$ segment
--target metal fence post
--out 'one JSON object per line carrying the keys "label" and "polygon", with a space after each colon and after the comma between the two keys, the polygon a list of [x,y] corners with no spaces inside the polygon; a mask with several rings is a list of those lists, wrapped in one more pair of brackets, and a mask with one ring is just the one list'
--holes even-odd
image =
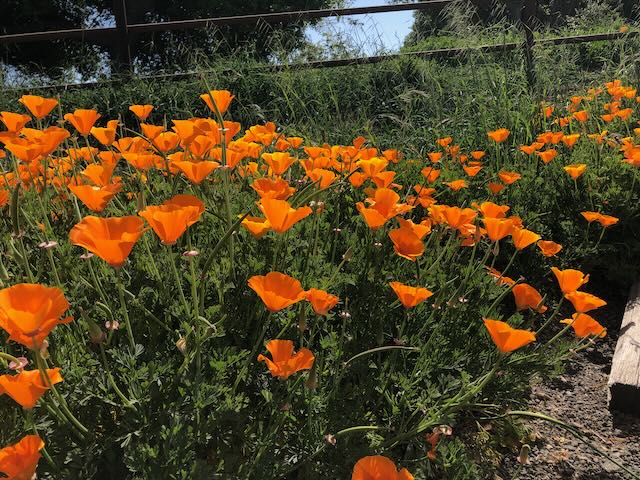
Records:
{"label": "metal fence post", "polygon": [[533,53],[533,48],[535,44],[533,30],[537,14],[537,0],[525,0],[523,8],[521,12],[521,21],[524,32],[524,50],[527,79],[530,91],[534,91],[536,84],[536,80],[535,63]]}
{"label": "metal fence post", "polygon": [[113,0],[113,11],[116,22],[116,40],[114,45],[115,49],[115,60],[114,65],[119,73],[124,73],[131,74],[133,68],[130,50],[129,35],[127,20],[126,5],[126,0]]}

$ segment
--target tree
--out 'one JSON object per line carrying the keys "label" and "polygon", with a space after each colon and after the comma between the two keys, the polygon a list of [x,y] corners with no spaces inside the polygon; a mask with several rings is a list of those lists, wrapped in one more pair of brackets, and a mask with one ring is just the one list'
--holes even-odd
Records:
{"label": "tree", "polygon": [[[304,22],[293,24],[268,26],[264,24],[226,27],[215,30],[207,29],[167,32],[131,36],[130,50],[138,69],[145,71],[175,71],[190,66],[196,51],[205,54],[229,54],[240,48],[245,48],[258,58],[266,59],[276,51],[293,51],[304,41]],[[5,13],[0,20],[0,31],[4,34],[75,28],[88,28],[114,25],[113,0],[0,0],[0,11]],[[128,24],[181,20],[285,11],[325,8],[341,4],[340,0],[128,0],[126,6]],[[3,58],[6,63],[24,72],[39,72],[51,75],[71,66],[83,77],[93,75],[115,58],[115,47],[107,44],[96,45],[74,40],[50,42],[46,45],[41,42],[7,46],[3,48]]]}

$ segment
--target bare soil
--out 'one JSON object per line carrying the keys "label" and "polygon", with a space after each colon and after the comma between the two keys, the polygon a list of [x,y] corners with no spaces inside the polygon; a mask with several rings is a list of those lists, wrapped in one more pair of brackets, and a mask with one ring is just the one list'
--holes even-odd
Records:
{"label": "bare soil", "polygon": [[[640,476],[640,417],[609,411],[607,403],[607,382],[624,308],[625,301],[622,299],[595,316],[609,329],[609,335],[593,347],[578,353],[568,364],[564,374],[547,383],[533,386],[528,409],[552,416],[577,427],[590,438],[593,444]],[[580,480],[594,479],[601,480],[618,480],[634,478],[612,462],[599,455],[563,429],[541,421],[527,420],[532,430],[533,441],[528,465],[520,465],[515,458],[506,458],[503,470],[495,476],[504,480],[559,480],[563,479]]]}

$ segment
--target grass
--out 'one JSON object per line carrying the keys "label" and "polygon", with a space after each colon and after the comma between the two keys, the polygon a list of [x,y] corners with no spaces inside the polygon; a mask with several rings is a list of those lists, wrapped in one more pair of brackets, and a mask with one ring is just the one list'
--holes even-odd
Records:
{"label": "grass", "polygon": [[[472,247],[463,247],[457,231],[438,220],[437,211],[418,206],[406,217],[434,223],[416,263],[397,255],[388,232],[399,227],[394,218],[378,230],[369,229],[355,206],[371,195],[372,180],[354,187],[346,171],[332,165],[337,180],[325,189],[310,181],[298,161],[282,176],[298,191],[288,200],[296,209],[309,205],[313,212],[284,233],[270,232],[258,240],[235,221],[247,212],[260,217],[250,179],[219,167],[200,186],[155,167],[144,176],[122,159],[116,173],[122,177],[122,190],[98,217],[134,215],[146,205],[158,205],[177,193],[193,195],[204,202],[205,211],[172,248],[162,245],[154,231],[145,232],[120,270],[95,257],[81,262],[83,250],[69,241],[69,230],[91,211],[68,190],[68,181],[94,160],[77,162],[43,193],[25,176],[20,191],[12,183],[2,217],[3,287],[29,281],[60,287],[71,304],[72,324],[57,326],[49,338],[49,364],[61,367],[64,381],[45,394],[31,415],[6,396],[0,396],[0,445],[8,445],[37,428],[52,462],[41,461],[38,470],[42,478],[211,478],[214,474],[242,478],[347,478],[359,457],[381,453],[419,478],[481,478],[495,470],[503,453],[514,454],[523,438],[522,425],[505,414],[525,407],[529,381],[555,374],[575,349],[588,347],[595,338],[577,339],[557,321],[572,314],[548,267],[579,268],[592,275],[592,284],[627,285],[640,258],[637,168],[621,163],[619,134],[633,136],[632,121],[605,124],[599,119],[607,93],[583,104],[592,112],[588,124],[573,122],[564,131],[583,134],[574,148],[559,146],[560,155],[547,166],[517,150],[547,129],[558,129],[540,115],[540,100],[557,105],[554,117],[564,115],[568,97],[617,77],[637,86],[632,38],[620,41],[587,70],[572,60],[585,54],[581,46],[537,50],[538,91],[529,91],[519,52],[489,56],[467,55],[442,63],[409,58],[370,66],[273,73],[257,69],[242,58],[200,66],[209,73],[176,82],[136,81],[58,92],[62,112],[95,107],[105,119],[120,118],[128,129],[119,129],[119,136],[139,135],[138,121],[125,108],[134,103],[153,103],[152,123],[169,127],[173,118],[216,117],[197,97],[210,87],[227,88],[237,96],[226,116],[247,127],[273,120],[284,137],[302,136],[306,145],[352,145],[334,149],[348,165],[358,134],[381,156],[385,149],[398,148],[404,159],[384,168],[395,173],[400,203],[409,202],[412,186],[426,182],[420,173],[429,152],[444,151],[435,141],[450,134],[463,151],[485,150],[484,169],[475,177],[467,178],[459,162],[446,153],[434,196],[438,204],[465,207],[487,199],[510,206],[527,228],[564,246],[557,258],[543,258],[534,245],[518,254],[508,238],[496,244],[484,236]],[[247,283],[251,276],[281,271],[301,281],[303,287],[323,289],[341,299],[328,316],[316,315],[306,300],[271,314]],[[292,339],[297,350],[308,347],[315,356],[314,367],[283,381],[273,377],[256,355],[266,355],[265,340]],[[500,354],[482,324],[482,318],[502,319],[517,329],[540,331],[537,342],[509,354]],[[517,280],[521,276],[543,294],[548,311],[516,310],[509,287],[499,285],[484,270],[490,264]],[[403,309],[389,286],[391,280],[429,289],[434,295],[413,309]],[[505,169],[521,172],[522,178],[492,198],[485,185]],[[620,223],[604,230],[579,216],[588,209],[620,217]],[[427,460],[428,436],[441,425],[453,426],[453,435],[437,442],[434,460]],[[29,358],[32,370],[41,354],[10,341],[2,352]],[[487,131],[501,127],[511,130],[509,141],[496,145],[487,139]],[[561,166],[586,162],[587,172],[573,183]],[[69,124],[72,135],[53,156],[64,159],[66,149],[85,145]],[[2,97],[2,110],[19,111],[17,90]],[[585,136],[607,128],[612,133],[600,147]],[[470,187],[455,193],[442,182],[466,178]],[[11,153],[2,163],[6,172],[15,169]],[[48,239],[59,243],[52,251],[37,246]],[[119,330],[106,331],[104,324],[118,319]],[[307,158],[305,150],[293,148],[294,157]],[[200,255],[184,258],[181,253],[196,249]],[[261,152],[275,150],[265,139]],[[492,424],[492,435],[477,425]],[[91,145],[109,150],[88,136]],[[59,111],[45,122],[60,120]]]}

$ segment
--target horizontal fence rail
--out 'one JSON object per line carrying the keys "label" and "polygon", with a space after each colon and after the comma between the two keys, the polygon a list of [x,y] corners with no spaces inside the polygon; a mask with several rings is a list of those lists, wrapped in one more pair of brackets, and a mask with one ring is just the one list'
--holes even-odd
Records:
{"label": "horizontal fence rail", "polygon": [[[136,24],[126,24],[127,29],[130,34],[228,26],[233,25],[252,25],[262,22],[270,24],[288,24],[324,18],[405,11],[422,11],[441,8],[454,0],[430,0],[413,3],[403,3],[378,6],[326,9],[256,14],[164,22]],[[44,32],[32,32],[4,35],[0,35],[0,45],[42,41],[51,41],[63,39],[77,39],[109,42],[117,40],[118,27],[103,27],[105,28],[59,30]]]}
{"label": "horizontal fence rail", "polygon": [[[116,16],[116,27],[62,30],[46,32],[35,32],[0,36],[0,46],[18,43],[64,39],[79,39],[101,44],[115,44],[119,49],[120,58],[130,64],[129,47],[129,35],[133,34],[175,30],[184,30],[217,26],[255,24],[262,21],[272,24],[285,24],[322,18],[403,11],[422,11],[443,7],[455,0],[434,0],[377,6],[311,10],[248,15],[142,24],[126,24],[125,0],[114,0],[114,12]],[[523,41],[497,44],[489,44],[472,47],[458,47],[339,59],[311,61],[303,63],[281,64],[264,64],[251,68],[261,70],[276,71],[311,69],[374,64],[391,60],[412,57],[428,59],[454,58],[465,54],[503,52],[524,49],[529,86],[535,85],[535,70],[533,60],[533,49],[537,46],[576,44],[632,38],[640,36],[638,31],[589,34],[535,39],[531,26],[537,6],[537,0],[524,0],[522,19],[524,34]],[[6,88],[2,90],[36,90],[77,88],[111,84],[126,81],[123,77],[104,80],[70,84]],[[175,73],[135,77],[141,80],[167,80],[184,78],[209,73],[211,71],[191,71]]]}

